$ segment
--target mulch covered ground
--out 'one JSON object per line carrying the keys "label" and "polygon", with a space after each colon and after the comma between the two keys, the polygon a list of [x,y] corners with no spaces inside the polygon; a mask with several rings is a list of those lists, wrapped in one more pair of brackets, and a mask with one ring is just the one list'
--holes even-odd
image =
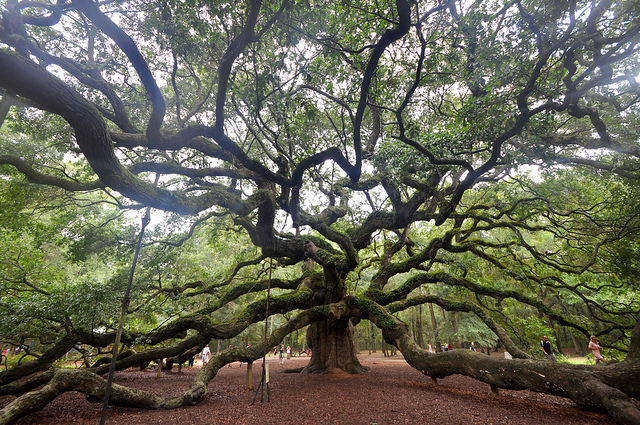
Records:
{"label": "mulch covered ground", "polygon": [[[270,376],[270,402],[261,404],[259,394],[254,405],[252,404],[261,375],[262,361],[257,361],[253,368],[253,390],[246,390],[246,365],[233,364],[232,368],[223,368],[209,385],[209,392],[204,401],[195,406],[159,411],[114,407],[109,407],[107,424],[129,425],[136,424],[206,425],[211,424],[258,424],[262,425],[325,424],[471,424],[515,425],[522,424],[561,425],[615,424],[606,413],[589,412],[579,408],[569,400],[526,391],[502,391],[500,396],[493,396],[488,385],[457,375],[440,380],[435,387],[429,378],[407,365],[400,355],[389,358],[375,355],[360,357],[362,363],[372,368],[367,374],[355,376],[341,373],[305,375],[283,373],[284,369],[301,366],[309,360],[305,357],[296,357],[280,365],[277,359],[269,358]],[[18,424],[99,424],[102,405],[88,403],[79,393],[68,393],[57,399],[43,410],[21,420]],[[130,370],[117,373],[115,382],[147,390],[162,396],[178,395],[187,388],[199,365],[190,370],[163,372],[161,378],[157,378],[155,371]],[[0,399],[0,406],[6,405],[12,398],[4,397]]]}

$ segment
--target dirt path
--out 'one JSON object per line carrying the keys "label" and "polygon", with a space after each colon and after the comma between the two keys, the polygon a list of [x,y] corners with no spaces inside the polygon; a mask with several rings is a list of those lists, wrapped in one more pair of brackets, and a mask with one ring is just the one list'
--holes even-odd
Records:
{"label": "dirt path", "polygon": [[[502,391],[500,396],[491,395],[488,385],[457,375],[439,381],[439,386],[434,386],[429,378],[407,365],[400,355],[388,359],[375,355],[361,357],[361,363],[371,367],[371,371],[364,375],[331,374],[305,375],[283,373],[284,369],[303,365],[309,360],[305,357],[292,359],[281,366],[275,358],[268,359],[270,370],[270,402],[262,405],[258,394],[255,405],[251,405],[256,391],[245,390],[246,365],[233,364],[232,368],[223,368],[209,386],[209,392],[205,400],[196,406],[160,411],[110,407],[107,423],[113,425],[149,424],[192,425],[225,424],[258,424],[262,425],[325,424],[355,425],[388,424],[425,424],[566,425],[615,424],[607,414],[584,411],[565,399],[524,391]],[[67,393],[45,408],[18,422],[23,425],[99,424],[101,405],[88,403],[79,393]],[[155,372],[130,370],[116,374],[116,382],[150,391],[162,396],[177,395],[187,388],[199,364],[193,370],[166,372],[159,379]],[[262,370],[261,361],[254,364],[253,375],[254,388],[258,385]],[[12,398],[4,397],[0,399],[0,405],[5,406]]]}

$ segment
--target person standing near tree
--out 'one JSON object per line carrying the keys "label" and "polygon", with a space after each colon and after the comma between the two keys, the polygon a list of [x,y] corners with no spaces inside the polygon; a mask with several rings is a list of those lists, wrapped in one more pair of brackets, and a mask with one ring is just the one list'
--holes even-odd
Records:
{"label": "person standing near tree", "polygon": [[553,352],[551,347],[551,343],[548,340],[547,336],[543,336],[542,340],[540,341],[541,347],[545,356],[546,359],[552,361],[557,362],[557,359]]}
{"label": "person standing near tree", "polygon": [[202,352],[202,356],[203,366],[207,364],[211,353],[210,349],[208,345],[206,345],[203,350]]}
{"label": "person standing near tree", "polygon": [[602,361],[603,361],[604,363],[605,359],[600,353],[600,349],[602,348],[599,344],[595,336],[591,334],[590,341],[588,347],[592,352],[596,360],[596,364],[597,364]]}

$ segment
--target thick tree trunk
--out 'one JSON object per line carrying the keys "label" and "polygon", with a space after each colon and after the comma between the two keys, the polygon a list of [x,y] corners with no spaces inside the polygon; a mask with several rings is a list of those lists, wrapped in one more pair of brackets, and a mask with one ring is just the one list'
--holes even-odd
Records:
{"label": "thick tree trunk", "polygon": [[413,338],[419,346],[423,348],[425,347],[422,335],[422,323],[421,319],[422,313],[421,304],[418,309],[414,309],[411,314],[411,322]]}
{"label": "thick tree trunk", "polygon": [[307,342],[312,351],[311,359],[309,363],[302,371],[302,373],[327,372],[331,372],[338,369],[350,373],[357,374],[362,373],[368,369],[360,364],[357,358],[354,340],[354,329],[352,324],[349,319],[340,318],[342,319],[329,319],[321,322],[317,322],[310,325],[307,331]]}
{"label": "thick tree trunk", "polygon": [[370,324],[369,330],[370,340],[370,350],[369,354],[374,353],[376,353],[376,347],[375,342],[376,344],[375,337],[376,337],[374,331],[374,325],[371,321]]}
{"label": "thick tree trunk", "polygon": [[583,347],[581,345],[577,339],[573,334],[574,333],[569,332],[569,334],[574,346],[576,354],[582,356],[584,356],[585,355]]}
{"label": "thick tree trunk", "polygon": [[442,351],[441,343],[438,339],[438,332],[437,323],[434,310],[433,303],[428,303],[432,327],[432,340],[431,342],[436,352]]}

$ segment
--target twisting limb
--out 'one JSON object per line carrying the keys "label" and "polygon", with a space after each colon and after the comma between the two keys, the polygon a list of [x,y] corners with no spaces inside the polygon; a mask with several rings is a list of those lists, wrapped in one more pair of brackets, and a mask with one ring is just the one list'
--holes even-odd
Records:
{"label": "twisting limb", "polygon": [[518,390],[527,389],[553,395],[569,398],[581,406],[605,409],[618,423],[626,425],[640,425],[640,412],[635,406],[631,397],[637,397],[637,389],[611,387],[616,380],[610,378],[623,373],[631,381],[637,382],[640,378],[640,363],[636,357],[613,365],[585,367],[580,365],[563,364],[541,360],[521,359],[506,359],[488,356],[466,350],[455,350],[436,354],[430,353],[418,346],[410,336],[406,325],[374,302],[362,298],[348,297],[344,302],[352,311],[346,312],[371,321],[381,329],[386,342],[397,347],[410,365],[431,378],[443,378],[450,375],[457,374],[468,376],[498,388]]}
{"label": "twisting limb", "polygon": [[[303,328],[313,322],[328,318],[332,310],[324,306],[318,306],[302,312],[275,330],[267,339],[264,347],[258,344],[248,348],[234,348],[225,350],[213,356],[206,366],[199,371],[188,390],[176,397],[166,398],[159,397],[148,392],[113,384],[108,404],[147,409],[168,409],[195,404],[203,400],[209,383],[216,375],[220,368],[229,363],[236,361],[252,362],[261,357],[286,336],[293,331]],[[42,388],[25,394],[19,397],[0,411],[0,425],[8,425],[32,412],[40,410],[57,397],[68,391],[77,391],[83,393],[88,400],[94,402],[103,401],[107,383],[103,378],[86,369],[59,369],[47,373],[49,380]]]}
{"label": "twisting limb", "polygon": [[[16,399],[0,411],[0,425],[10,424],[32,412],[40,410],[61,394],[71,390],[80,391],[91,401],[97,401],[103,398],[107,383],[103,378],[87,370],[81,369],[56,369],[53,375],[52,379],[42,388],[25,394]],[[110,400],[111,404],[131,407],[158,408],[162,406],[162,399],[152,394],[142,391],[125,387],[117,384],[113,384]]]}

